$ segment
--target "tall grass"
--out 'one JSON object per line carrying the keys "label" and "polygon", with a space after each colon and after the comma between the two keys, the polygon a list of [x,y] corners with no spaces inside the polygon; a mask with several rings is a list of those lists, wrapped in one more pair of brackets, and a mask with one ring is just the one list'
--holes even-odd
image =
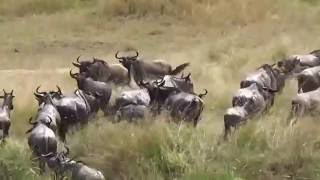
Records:
{"label": "tall grass", "polygon": [[12,0],[0,0],[0,16],[7,16],[20,17],[28,15],[47,14],[55,13],[66,9],[73,8],[77,7],[81,1],[79,0],[66,0],[68,1],[62,0],[18,0],[20,1]]}

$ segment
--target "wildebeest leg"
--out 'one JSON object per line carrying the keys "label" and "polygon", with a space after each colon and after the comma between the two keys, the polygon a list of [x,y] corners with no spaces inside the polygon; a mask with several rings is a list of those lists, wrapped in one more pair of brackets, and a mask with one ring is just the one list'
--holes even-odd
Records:
{"label": "wildebeest leg", "polygon": [[3,138],[5,138],[9,136],[9,129],[11,125],[10,121],[9,123],[8,121],[5,125],[4,123],[3,132]]}
{"label": "wildebeest leg", "polygon": [[59,128],[58,129],[58,134],[62,142],[66,143],[66,134],[68,129],[68,125],[66,124],[61,124]]}

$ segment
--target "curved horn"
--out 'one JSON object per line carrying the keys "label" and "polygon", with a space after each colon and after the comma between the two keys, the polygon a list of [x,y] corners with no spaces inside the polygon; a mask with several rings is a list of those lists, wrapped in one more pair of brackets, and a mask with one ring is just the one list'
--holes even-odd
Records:
{"label": "curved horn", "polygon": [[51,152],[47,154],[41,154],[42,159],[43,158],[46,158],[54,154],[55,153]]}
{"label": "curved horn", "polygon": [[79,58],[80,60],[81,55],[79,55],[76,60],[76,62],[80,64]]}
{"label": "curved horn", "polygon": [[191,75],[191,73],[190,73],[185,77],[184,78],[184,79],[189,80]]}
{"label": "curved horn", "polygon": [[6,89],[3,89],[4,94],[6,94],[8,93],[4,90]]}
{"label": "curved horn", "polygon": [[73,75],[72,70],[71,68],[70,72],[69,72],[71,77],[75,79],[77,78],[75,77],[79,74],[78,73],[74,73]]}
{"label": "curved horn", "polygon": [[123,58],[118,56],[119,52],[118,50],[115,55],[115,58],[120,59],[121,59]]}
{"label": "curved horn", "polygon": [[13,88],[10,93],[12,95],[14,91]]}
{"label": "curved horn", "polygon": [[29,123],[29,124],[34,125],[38,122],[32,122],[32,118],[34,117],[30,117],[28,121]]}
{"label": "curved horn", "polygon": [[133,58],[137,58],[139,55],[138,51],[135,51],[136,53],[135,57],[134,55]]}
{"label": "curved horn", "polygon": [[79,60],[80,56],[78,56],[76,60],[76,62],[72,62],[72,63],[74,66],[79,68],[81,65],[80,61]]}
{"label": "curved horn", "polygon": [[198,97],[202,98],[206,95],[207,95],[208,92],[207,89],[204,89],[205,92],[198,95]]}
{"label": "curved horn", "polygon": [[58,94],[62,95],[62,93],[61,89],[57,84],[56,86],[58,90],[57,93],[60,93]]}
{"label": "curved horn", "polygon": [[46,95],[46,92],[40,92],[39,90],[41,86],[38,86],[36,89],[36,93],[40,95]]}

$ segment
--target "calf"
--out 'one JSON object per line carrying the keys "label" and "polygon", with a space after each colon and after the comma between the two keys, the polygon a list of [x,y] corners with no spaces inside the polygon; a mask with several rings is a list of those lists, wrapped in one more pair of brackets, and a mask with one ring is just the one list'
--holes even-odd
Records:
{"label": "calf", "polygon": [[293,99],[292,102],[292,106],[290,114],[288,118],[288,121],[291,121],[291,125],[292,124],[296,123],[297,119],[302,116],[308,114],[317,114],[317,116],[320,112],[320,87],[315,90],[309,92],[297,94]]}
{"label": "calf", "polygon": [[0,108],[0,128],[3,132],[2,140],[3,138],[3,140],[7,137],[9,136],[9,131],[11,123],[10,116],[10,111],[14,109],[12,102],[14,97],[16,97],[13,94],[13,90],[9,93],[8,93],[4,90],[3,89],[4,95],[5,96],[0,96],[0,98],[3,98],[3,102]]}

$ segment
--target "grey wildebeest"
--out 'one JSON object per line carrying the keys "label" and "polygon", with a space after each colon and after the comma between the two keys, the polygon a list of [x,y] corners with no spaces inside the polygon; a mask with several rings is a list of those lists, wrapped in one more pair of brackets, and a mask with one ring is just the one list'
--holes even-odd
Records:
{"label": "grey wildebeest", "polygon": [[297,79],[298,83],[298,91],[299,93],[312,91],[320,87],[320,66],[315,66],[317,67],[308,68],[299,73],[292,75]]}
{"label": "grey wildebeest", "polygon": [[194,126],[197,126],[198,122],[200,121],[202,112],[204,108],[204,103],[202,99],[207,93],[207,90],[205,90],[205,93],[201,94],[198,95],[184,92],[181,92],[173,93],[167,97],[162,108],[168,111],[171,117],[175,120],[182,120],[188,122],[192,122]]}
{"label": "grey wildebeest", "polygon": [[49,126],[48,127],[52,129],[55,133],[57,130],[58,126],[60,126],[61,120],[61,119],[60,115],[55,106],[53,103],[52,97],[48,95],[48,96],[43,93],[39,92],[40,87],[39,85],[34,93],[34,94],[37,100],[42,99],[42,103],[39,106],[38,112],[36,117],[35,120],[35,121],[40,122],[44,124],[49,124]]}
{"label": "grey wildebeest", "polygon": [[248,75],[247,75],[245,79],[241,81],[240,86],[241,89],[251,86],[252,84],[256,84],[256,85],[264,99],[269,102],[270,102],[271,107],[273,105],[274,101],[275,92],[281,92],[285,85],[285,74],[281,73],[279,69],[273,68],[274,64],[272,65],[265,64],[260,67],[256,69],[256,71]]}
{"label": "grey wildebeest", "polygon": [[12,91],[8,93],[3,89],[4,95],[2,96],[0,96],[0,98],[3,98],[3,102],[1,107],[0,110],[0,128],[3,132],[3,136],[2,137],[3,139],[9,136],[9,131],[11,123],[10,116],[10,111],[13,110],[13,98],[15,97],[13,94],[13,89]]}
{"label": "grey wildebeest", "polygon": [[69,149],[67,149],[67,152],[57,153],[58,154],[50,153],[41,156],[46,159],[46,161],[49,167],[55,171],[56,175],[56,177],[61,176],[62,178],[60,179],[63,179],[64,174],[69,171],[70,173],[71,171],[71,179],[74,180],[104,180],[105,178],[103,174],[100,171],[90,167],[81,161],[76,161],[66,157],[69,153]]}
{"label": "grey wildebeest", "polygon": [[78,57],[76,62],[73,62],[73,65],[79,68],[79,72],[81,73],[86,72],[88,76],[92,78],[93,80],[98,81],[109,83],[114,82],[112,83],[118,84],[122,84],[126,85],[129,81],[128,76],[128,70],[120,64],[109,64],[101,59],[93,58],[93,61],[79,61],[79,57]]}
{"label": "grey wildebeest", "polygon": [[264,87],[270,89],[277,90],[275,91],[280,91],[284,88],[285,84],[285,75],[282,73],[281,73],[279,69],[274,68],[272,67],[276,64],[271,65],[267,64],[265,64],[256,69],[256,71],[247,75],[245,79],[241,81],[240,86],[240,88],[245,88],[249,86],[254,83],[256,83],[260,88]]}
{"label": "grey wildebeest", "polygon": [[319,115],[320,111],[320,87],[315,90],[304,93],[300,93],[295,96],[292,101],[292,106],[290,114],[288,118],[288,122],[289,120],[291,124],[297,123],[296,122],[298,118],[303,116],[304,115]]}
{"label": "grey wildebeest", "polygon": [[139,60],[138,57],[139,54],[136,50],[136,55],[134,56],[125,56],[119,57],[119,52],[116,53],[115,56],[124,67],[127,68],[129,75],[132,68],[135,72],[134,77],[137,83],[138,82],[143,81],[154,80],[163,78],[166,75],[176,75],[183,71],[188,65],[189,67],[189,63],[185,63],[178,66],[174,69],[172,67],[169,63],[163,60],[159,60],[147,61]]}
{"label": "grey wildebeest", "polygon": [[71,95],[66,96],[62,94],[59,87],[57,92],[52,91],[48,93],[46,92],[38,93],[43,95],[38,98],[39,103],[44,101],[45,96],[51,96],[54,105],[58,111],[60,115],[61,119],[61,124],[58,129],[58,134],[62,141],[65,141],[65,136],[69,126],[73,126],[78,124],[83,125],[87,124],[89,119],[91,119],[96,114],[99,109],[100,102],[95,96],[88,94],[83,91],[79,89],[75,90]]}
{"label": "grey wildebeest", "polygon": [[230,133],[231,127],[236,127],[242,122],[246,122],[246,120],[260,114],[262,112],[267,112],[268,108],[272,106],[273,102],[273,94],[278,91],[264,87],[261,88],[259,84],[253,82],[251,85],[245,88],[239,89],[235,94],[232,99],[232,108],[229,108],[224,116],[225,132],[225,138]]}
{"label": "grey wildebeest", "polygon": [[[47,124],[40,122],[31,122],[32,118],[32,116],[29,120],[29,122],[33,127],[26,132],[26,133],[30,133],[29,137],[28,138],[28,144],[31,149],[33,153],[38,159],[41,158],[41,154],[56,153],[57,151],[57,139],[53,130],[48,127],[51,123],[52,122],[48,122]],[[43,171],[45,167],[45,163],[44,162],[40,160],[39,165],[41,172]]]}
{"label": "grey wildebeest", "polygon": [[298,73],[308,68],[318,66],[320,65],[320,50],[315,50],[307,54],[295,55],[290,56],[284,59],[279,61],[277,64],[278,67],[286,74]]}
{"label": "grey wildebeest", "polygon": [[70,71],[70,76],[76,80],[77,82],[78,88],[90,94],[99,94],[98,98],[100,103],[100,107],[102,111],[106,113],[110,98],[112,93],[112,89],[110,85],[105,83],[106,82],[94,81],[92,78],[88,77],[87,76],[85,72],[81,73],[77,73],[73,74],[71,69]]}

